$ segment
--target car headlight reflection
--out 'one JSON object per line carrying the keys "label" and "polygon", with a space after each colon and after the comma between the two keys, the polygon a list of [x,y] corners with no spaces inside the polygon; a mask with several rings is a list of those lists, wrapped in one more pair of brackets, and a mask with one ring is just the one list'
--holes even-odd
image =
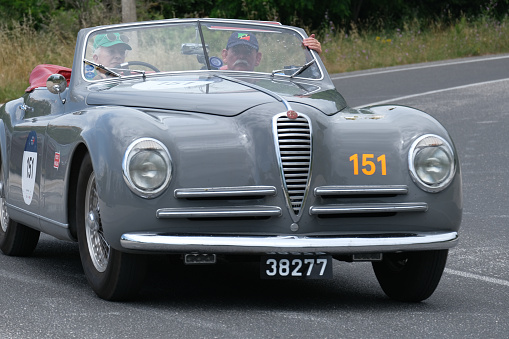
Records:
{"label": "car headlight reflection", "polygon": [[425,135],[418,138],[411,146],[409,154],[409,168],[413,179],[418,185],[422,189],[429,192],[438,192],[444,189],[449,185],[453,178],[456,170],[454,153],[452,148],[446,140],[436,135]]}
{"label": "car headlight reflection", "polygon": [[152,198],[157,196],[168,187],[172,173],[172,165],[170,156],[168,150],[162,143],[155,139],[149,138],[143,138],[135,141],[130,145],[126,151],[123,162],[123,172],[126,183],[133,192],[145,198]]}

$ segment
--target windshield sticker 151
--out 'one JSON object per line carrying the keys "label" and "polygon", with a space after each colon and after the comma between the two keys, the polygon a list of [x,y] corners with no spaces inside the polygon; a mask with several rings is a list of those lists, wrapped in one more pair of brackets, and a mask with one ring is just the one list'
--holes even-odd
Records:
{"label": "windshield sticker 151", "polygon": [[31,131],[28,136],[25,146],[23,155],[22,172],[22,189],[24,202],[28,205],[30,205],[32,200],[34,190],[36,173],[37,163],[37,135],[35,131]]}

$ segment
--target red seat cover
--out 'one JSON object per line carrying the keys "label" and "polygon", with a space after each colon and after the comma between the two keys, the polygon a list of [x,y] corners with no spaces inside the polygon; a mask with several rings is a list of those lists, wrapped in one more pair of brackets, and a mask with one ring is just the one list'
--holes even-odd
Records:
{"label": "red seat cover", "polygon": [[35,67],[31,73],[29,79],[30,86],[26,90],[27,93],[33,90],[38,87],[46,87],[46,83],[49,76],[53,74],[60,74],[64,76],[67,81],[67,85],[69,85],[71,74],[72,69],[65,67],[56,65],[46,64],[42,64]]}

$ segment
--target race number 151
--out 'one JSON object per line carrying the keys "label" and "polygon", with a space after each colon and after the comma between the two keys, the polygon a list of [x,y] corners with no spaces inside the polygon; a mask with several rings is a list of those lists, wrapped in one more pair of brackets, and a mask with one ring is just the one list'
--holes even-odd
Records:
{"label": "race number 151", "polygon": [[387,168],[386,163],[386,158],[385,154],[380,155],[375,159],[375,154],[353,154],[349,159],[353,164],[354,175],[359,175],[359,170],[361,170],[363,174],[368,175],[373,175],[376,171],[381,171],[381,175],[386,175]]}

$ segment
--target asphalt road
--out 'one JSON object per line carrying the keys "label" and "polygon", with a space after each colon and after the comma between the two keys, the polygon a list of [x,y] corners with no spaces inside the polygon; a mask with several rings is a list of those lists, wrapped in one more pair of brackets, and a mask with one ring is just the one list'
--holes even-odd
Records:
{"label": "asphalt road", "polygon": [[107,302],[97,298],[88,286],[81,268],[77,245],[59,241],[44,235],[31,258],[14,258],[0,255],[0,338],[130,338],[153,337],[182,338],[463,338],[500,338],[509,336],[509,272],[507,258],[509,247],[509,141],[507,134],[509,123],[509,54],[486,58],[477,58],[351,73],[332,76],[337,88],[354,107],[383,102],[407,105],[427,111],[445,125],[455,141],[462,163],[464,190],[464,213],[459,246],[451,250],[446,270],[436,292],[426,301],[416,304],[394,302],[383,295],[369,263],[352,264],[335,262],[333,281],[308,281],[288,282],[259,280],[257,265],[224,264],[211,267],[184,267],[170,264],[161,259],[152,261],[150,274],[138,301],[126,303]]}

